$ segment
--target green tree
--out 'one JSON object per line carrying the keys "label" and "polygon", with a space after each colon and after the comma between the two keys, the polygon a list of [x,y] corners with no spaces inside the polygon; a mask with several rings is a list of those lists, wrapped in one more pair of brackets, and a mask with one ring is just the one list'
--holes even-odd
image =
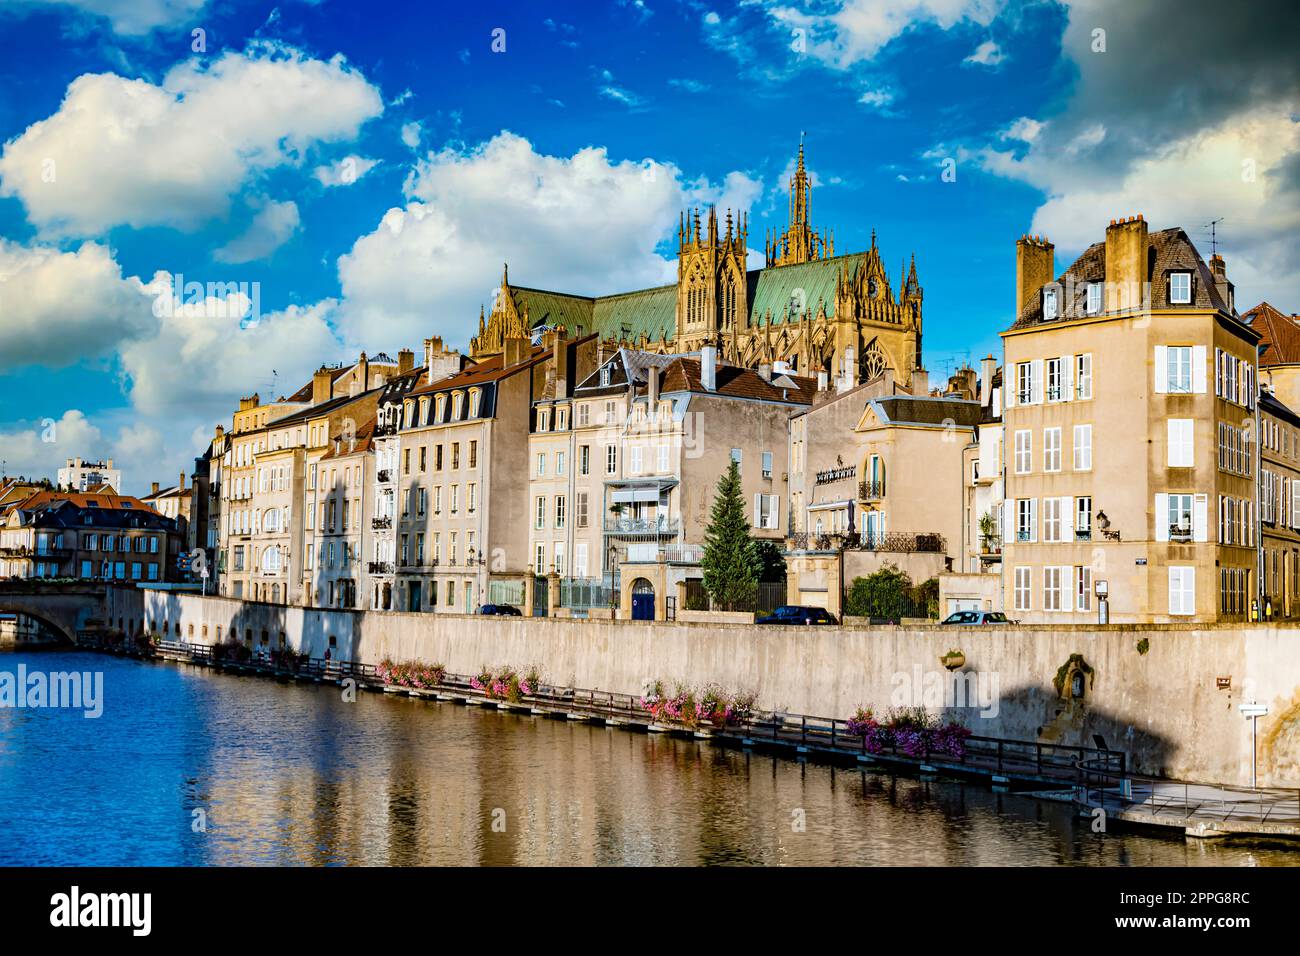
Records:
{"label": "green tree", "polygon": [[704,585],[715,605],[723,610],[732,610],[752,604],[763,564],[756,545],[750,534],[738,467],[734,459],[719,480],[706,533],[702,564]]}
{"label": "green tree", "polygon": [[785,559],[780,544],[772,539],[754,539],[761,566],[760,581],[784,583],[787,577],[787,571]]}
{"label": "green tree", "polygon": [[852,616],[876,617],[896,621],[901,618],[908,604],[908,593],[912,586],[911,578],[895,565],[886,564],[868,577],[854,577],[846,603],[846,613]]}

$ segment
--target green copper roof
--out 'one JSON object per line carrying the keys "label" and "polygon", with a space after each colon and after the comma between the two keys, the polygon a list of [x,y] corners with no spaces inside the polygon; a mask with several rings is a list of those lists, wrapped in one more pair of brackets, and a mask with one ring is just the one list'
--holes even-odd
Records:
{"label": "green copper roof", "polygon": [[802,291],[802,301],[810,314],[816,314],[820,303],[824,302],[827,316],[834,317],[836,278],[841,267],[848,266],[848,275],[852,276],[865,259],[866,253],[853,254],[799,264],[755,270],[748,272],[750,313],[754,325],[761,324],[766,313],[770,311],[772,324],[780,324],[798,289]]}
{"label": "green copper roof", "polygon": [[580,325],[586,333],[592,329],[592,312],[593,300],[587,297],[513,286],[511,290],[521,307],[527,306],[529,323],[534,327],[545,325],[560,325],[574,332]]}
{"label": "green copper roof", "polygon": [[661,334],[670,339],[675,335],[675,316],[678,287],[674,284],[644,290],[596,298],[594,314],[595,329],[608,336],[635,341],[644,333],[648,340],[657,340]]}

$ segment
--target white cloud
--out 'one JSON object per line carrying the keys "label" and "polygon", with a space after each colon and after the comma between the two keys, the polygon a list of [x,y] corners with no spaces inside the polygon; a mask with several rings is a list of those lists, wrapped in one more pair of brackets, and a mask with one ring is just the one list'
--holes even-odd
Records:
{"label": "white cloud", "polygon": [[894,101],[895,97],[893,91],[882,89],[865,90],[860,96],[858,102],[862,104],[882,111]]}
{"label": "white cloud", "polygon": [[1045,124],[1030,117],[1020,117],[998,135],[1003,139],[1012,139],[1027,143],[1032,143],[1037,139]]}
{"label": "white cloud", "polygon": [[422,135],[422,123],[419,121],[412,121],[402,125],[400,129],[400,139],[408,148],[415,149],[419,146]]}
{"label": "white cloud", "polygon": [[990,39],[982,43],[969,55],[963,60],[964,64],[994,67],[1000,64],[1006,59],[1006,55],[998,44]]}
{"label": "white cloud", "polygon": [[120,224],[190,228],[227,212],[231,198],[252,179],[276,167],[300,164],[313,145],[352,139],[365,121],[383,112],[379,91],[338,56],[328,61],[314,60],[291,48],[261,42],[243,53],[227,52],[211,63],[189,60],[171,68],[160,85],[110,74],[83,74],[70,84],[59,110],[7,143],[0,158],[0,195],[21,199],[31,220],[45,235],[94,235]]}
{"label": "white cloud", "polygon": [[107,247],[88,241],[72,252],[41,245],[24,245],[0,239],[0,338],[0,354],[4,354],[6,367],[34,364],[57,367],[110,353],[122,339],[144,333],[152,323],[150,294],[144,282],[134,277],[126,278]]}
{"label": "white cloud", "polygon": [[[513,283],[592,295],[667,283],[675,274],[675,259],[654,253],[656,245],[674,235],[680,210],[689,203],[720,199],[747,207],[761,192],[761,184],[742,173],[732,173],[718,186],[702,180],[685,181],[675,165],[653,161],[612,161],[603,148],[588,147],[570,156],[544,156],[520,136],[504,131],[489,141],[467,150],[445,149],[422,158],[407,184],[408,202],[403,208],[391,208],[374,231],[360,238],[338,264],[343,297],[338,314],[338,327],[349,347],[387,348],[417,345],[424,337],[437,334],[463,346],[482,305],[489,305],[504,261],[510,264]],[[385,341],[373,343],[375,329],[384,329]]]}
{"label": "white cloud", "polygon": [[53,7],[71,8],[76,11],[108,19],[115,33],[126,36],[140,36],[159,28],[172,28],[189,23],[206,4],[206,0],[0,0],[0,5],[19,12],[30,9]]}
{"label": "white cloud", "polygon": [[373,168],[379,164],[379,160],[351,154],[330,164],[316,167],[313,172],[314,177],[324,186],[333,187],[351,185],[360,179]]}
{"label": "white cloud", "polygon": [[847,69],[858,63],[872,61],[884,47],[908,30],[922,24],[931,24],[945,31],[962,24],[988,25],[1002,10],[1005,0],[843,0],[828,13],[818,4],[814,12],[784,4],[768,4],[768,14],[777,24],[789,31],[802,30],[808,54],[837,69]]}
{"label": "white cloud", "polygon": [[213,251],[213,258],[218,262],[240,264],[267,258],[286,242],[297,232],[300,222],[298,206],[292,201],[268,201],[257,211],[245,232]]}
{"label": "white cloud", "polygon": [[47,477],[55,481],[58,468],[63,467],[68,457],[98,458],[112,456],[108,445],[104,442],[100,429],[90,423],[81,410],[67,409],[58,414],[37,412],[34,408],[32,416],[14,423],[6,430],[0,432],[0,459],[4,459],[6,475],[38,479]]}

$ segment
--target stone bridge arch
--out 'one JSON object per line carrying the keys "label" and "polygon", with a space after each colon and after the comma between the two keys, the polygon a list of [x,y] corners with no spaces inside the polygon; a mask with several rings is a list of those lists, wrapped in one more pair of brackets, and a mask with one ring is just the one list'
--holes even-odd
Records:
{"label": "stone bridge arch", "polygon": [[27,580],[0,582],[0,610],[27,616],[45,625],[66,643],[75,643],[78,635],[87,629],[97,627],[129,633],[136,633],[142,628],[143,606],[142,595],[138,590],[93,583],[47,583]]}

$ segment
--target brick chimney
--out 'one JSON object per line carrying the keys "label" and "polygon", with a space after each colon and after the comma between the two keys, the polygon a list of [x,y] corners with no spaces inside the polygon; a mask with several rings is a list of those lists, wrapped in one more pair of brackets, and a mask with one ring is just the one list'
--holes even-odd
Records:
{"label": "brick chimney", "polygon": [[507,337],[504,343],[503,368],[511,367],[520,363],[527,359],[531,350],[531,340],[525,337]]}
{"label": "brick chimney", "polygon": [[914,396],[928,396],[929,392],[929,385],[928,370],[921,368],[912,370],[912,384],[911,391]]}
{"label": "brick chimney", "polygon": [[1039,292],[1043,286],[1054,281],[1054,245],[1043,236],[1021,236],[1016,245],[1016,297],[1014,317],[1018,318],[1021,311]]}
{"label": "brick chimney", "polygon": [[1235,307],[1235,294],[1234,285],[1226,277],[1226,262],[1220,254],[1216,253],[1211,256],[1209,264],[1213,275],[1216,288],[1220,297],[1226,305],[1229,311],[1233,311]]}
{"label": "brick chimney", "polygon": [[717,350],[715,346],[707,345],[700,348],[700,376],[702,388],[710,393],[716,391]]}
{"label": "brick chimney", "polygon": [[652,417],[656,412],[658,405],[660,385],[660,377],[661,371],[658,366],[652,365],[647,368],[647,378],[648,382],[647,389],[648,412]]}
{"label": "brick chimney", "polygon": [[414,354],[412,350],[408,349],[401,349],[398,354],[398,374],[401,375],[411,372],[414,368]]}
{"label": "brick chimney", "polygon": [[988,407],[991,403],[991,395],[993,379],[996,372],[996,361],[993,355],[989,353],[981,362],[979,389],[979,398],[982,406]]}
{"label": "brick chimney", "polygon": [[1105,307],[1107,311],[1128,311],[1142,308],[1149,300],[1146,295],[1148,246],[1148,225],[1140,214],[1126,219],[1112,220],[1106,231],[1105,246]]}
{"label": "brick chimney", "polygon": [[554,398],[567,398],[569,382],[569,342],[566,329],[562,327],[555,330],[552,341],[553,357],[552,370],[554,382]]}
{"label": "brick chimney", "polygon": [[361,391],[365,391],[369,389],[370,385],[370,379],[369,375],[370,367],[368,358],[366,352],[362,351],[359,356],[357,372]]}
{"label": "brick chimney", "polygon": [[332,396],[332,387],[333,381],[331,372],[323,365],[313,375],[312,396],[312,405],[318,405],[329,400]]}
{"label": "brick chimney", "polygon": [[156,496],[160,489],[160,483],[156,481],[151,482],[151,489],[150,496]]}

